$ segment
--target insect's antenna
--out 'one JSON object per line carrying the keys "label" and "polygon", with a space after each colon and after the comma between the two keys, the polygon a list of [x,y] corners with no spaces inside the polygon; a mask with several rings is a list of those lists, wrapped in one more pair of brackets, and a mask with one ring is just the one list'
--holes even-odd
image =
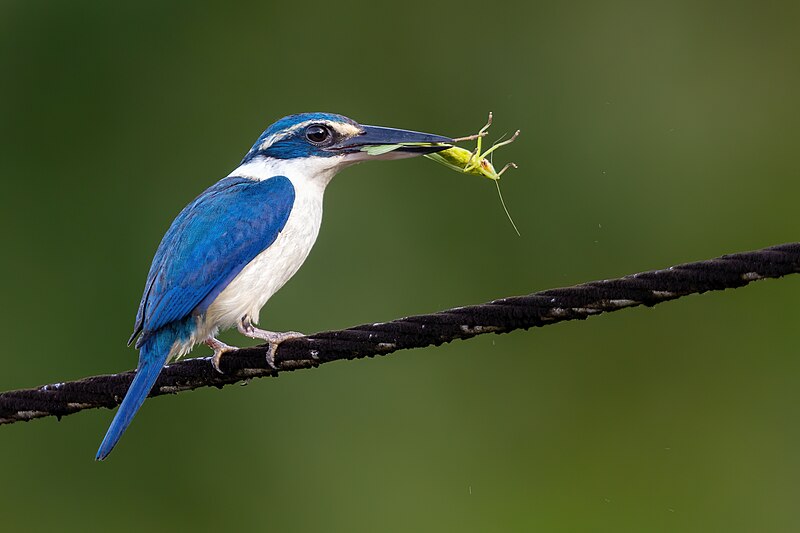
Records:
{"label": "insect's antenna", "polygon": [[[505,133],[493,143],[493,147],[503,139],[507,134],[508,133]],[[493,153],[490,154],[490,163],[494,164],[493,163]]]}
{"label": "insect's antenna", "polygon": [[[502,207],[508,219],[517,235],[521,238],[521,235],[508,210],[504,201],[499,184],[499,180],[494,180],[495,182],[499,198],[501,202]],[[513,163],[509,163],[500,173],[500,174],[507,169],[509,165],[513,165],[516,169],[516,167]]]}
{"label": "insect's antenna", "polygon": [[493,143],[493,146],[500,142],[509,134],[506,133],[508,132],[504,133]]}

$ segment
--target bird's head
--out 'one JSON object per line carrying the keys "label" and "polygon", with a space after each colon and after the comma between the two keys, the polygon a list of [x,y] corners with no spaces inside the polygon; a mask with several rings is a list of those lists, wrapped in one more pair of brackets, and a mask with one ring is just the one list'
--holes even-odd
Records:
{"label": "bird's head", "polygon": [[[377,159],[397,159],[432,153],[445,149],[453,140],[447,137],[399,129],[362,125],[344,116],[330,113],[304,113],[287,116],[277,121],[266,129],[243,159],[242,164],[260,160],[283,161],[288,163],[292,160],[309,162],[314,159],[322,167],[339,169],[361,161]],[[402,145],[389,151],[382,152],[378,146]]]}

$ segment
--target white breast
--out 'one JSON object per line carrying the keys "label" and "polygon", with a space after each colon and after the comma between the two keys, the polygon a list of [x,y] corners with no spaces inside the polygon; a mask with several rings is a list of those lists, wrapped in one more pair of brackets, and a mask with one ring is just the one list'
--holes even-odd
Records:
{"label": "white breast", "polygon": [[301,161],[276,161],[250,163],[236,169],[230,176],[241,176],[264,180],[276,175],[283,175],[290,179],[295,189],[295,201],[285,226],[271,246],[262,252],[245,267],[218,296],[208,309],[203,319],[198,323],[200,327],[192,340],[198,343],[216,334],[218,330],[233,327],[246,315],[254,322],[258,322],[260,310],[266,303],[298,270],[309,254],[318,235],[322,218],[324,189],[337,170],[337,158],[315,158]]}

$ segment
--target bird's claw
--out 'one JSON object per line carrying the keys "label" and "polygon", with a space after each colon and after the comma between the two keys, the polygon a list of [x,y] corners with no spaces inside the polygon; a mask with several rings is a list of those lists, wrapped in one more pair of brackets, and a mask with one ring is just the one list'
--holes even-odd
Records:
{"label": "bird's claw", "polygon": [[273,370],[277,370],[277,367],[275,363],[275,356],[279,343],[269,343],[269,347],[266,356],[266,361],[268,366]]}
{"label": "bird's claw", "polygon": [[304,333],[296,332],[282,332],[278,333],[274,332],[268,332],[273,336],[268,339],[263,339],[268,341],[269,346],[266,357],[267,363],[272,369],[277,370],[277,367],[275,363],[275,355],[280,344],[287,340],[303,337],[305,337]]}
{"label": "bird's claw", "polygon": [[266,356],[266,361],[271,369],[276,370],[275,357],[278,347],[284,341],[305,336],[303,333],[291,331],[287,332],[275,332],[258,329],[248,316],[243,317],[238,326],[239,332],[248,337],[266,341],[269,346]]}
{"label": "bird's claw", "polygon": [[220,367],[221,358],[224,353],[236,350],[238,348],[229,346],[215,338],[211,338],[204,343],[214,351],[211,361],[212,365],[217,372],[224,374]]}

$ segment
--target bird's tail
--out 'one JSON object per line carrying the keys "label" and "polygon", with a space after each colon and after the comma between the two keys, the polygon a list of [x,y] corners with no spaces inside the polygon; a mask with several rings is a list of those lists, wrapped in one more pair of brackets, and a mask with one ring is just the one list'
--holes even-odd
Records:
{"label": "bird's tail", "polygon": [[154,385],[163,367],[171,355],[171,350],[175,340],[174,332],[162,330],[154,334],[143,343],[140,350],[139,364],[134,379],[123,400],[96,454],[96,460],[103,460],[108,456],[127,428]]}

